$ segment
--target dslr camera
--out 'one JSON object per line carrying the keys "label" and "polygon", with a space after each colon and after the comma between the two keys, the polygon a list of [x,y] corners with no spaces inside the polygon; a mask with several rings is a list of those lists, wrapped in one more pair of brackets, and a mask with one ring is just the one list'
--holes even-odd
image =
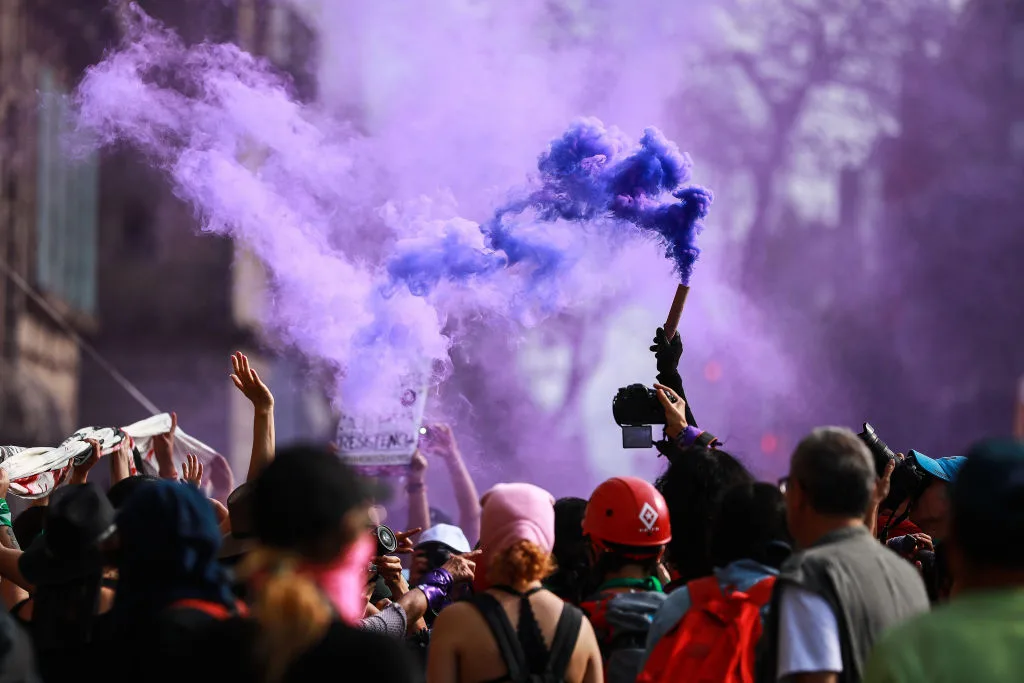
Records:
{"label": "dslr camera", "polygon": [[[888,496],[880,505],[880,509],[894,511],[905,501],[910,501],[907,512],[905,512],[900,521],[908,516],[910,508],[928,485],[930,481],[930,475],[917,464],[917,451],[911,450],[903,460],[898,461],[890,479],[890,490]],[[877,476],[882,476],[889,461],[897,459],[895,453],[878,435],[870,423],[864,423],[862,431],[858,436],[873,454]],[[888,526],[882,532],[887,533]]]}
{"label": "dslr camera", "polygon": [[648,448],[653,446],[652,425],[665,425],[666,419],[664,409],[658,398],[656,391],[641,384],[633,384],[618,390],[613,400],[612,410],[615,421],[622,429],[622,438],[623,448]]}
{"label": "dslr camera", "polygon": [[935,550],[931,550],[919,543],[913,536],[903,535],[888,540],[885,545],[912,563],[918,563],[931,603],[935,604],[946,591],[946,585],[949,580],[948,566],[943,545],[937,546]]}

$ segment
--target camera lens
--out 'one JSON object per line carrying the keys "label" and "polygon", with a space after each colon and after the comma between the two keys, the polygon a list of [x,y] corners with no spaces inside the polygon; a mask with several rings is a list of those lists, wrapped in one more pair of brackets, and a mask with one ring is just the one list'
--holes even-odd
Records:
{"label": "camera lens", "polygon": [[378,544],[378,555],[385,555],[394,552],[398,546],[398,541],[391,529],[386,526],[381,525],[376,528],[375,532]]}
{"label": "camera lens", "polygon": [[872,453],[877,476],[883,476],[888,463],[896,457],[892,449],[878,437],[877,433],[870,423],[864,422],[862,432],[857,435]]}

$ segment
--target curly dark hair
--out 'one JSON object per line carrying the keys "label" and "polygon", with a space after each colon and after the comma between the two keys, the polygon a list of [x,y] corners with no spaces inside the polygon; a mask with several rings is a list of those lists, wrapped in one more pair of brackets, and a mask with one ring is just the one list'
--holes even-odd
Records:
{"label": "curly dark hair", "polygon": [[792,542],[787,526],[784,496],[776,485],[763,483],[737,485],[724,492],[714,519],[710,544],[711,557],[715,567],[723,567],[740,559],[751,559],[766,565],[778,568],[789,555]]}
{"label": "curly dark hair", "polygon": [[665,498],[669,511],[672,529],[672,540],[667,547],[667,560],[675,571],[679,573],[679,581],[684,582],[710,575],[713,568],[710,543],[713,519],[720,500],[725,491],[737,485],[754,483],[754,477],[737,458],[725,451],[698,446],[692,446],[669,454],[669,466],[656,482],[656,487]]}
{"label": "curly dark hair", "polygon": [[579,604],[596,586],[590,572],[589,541],[583,536],[582,523],[586,511],[587,499],[568,497],[557,500],[554,505],[555,515],[555,538],[553,554],[558,569],[545,582],[546,587],[564,600],[572,604]]}

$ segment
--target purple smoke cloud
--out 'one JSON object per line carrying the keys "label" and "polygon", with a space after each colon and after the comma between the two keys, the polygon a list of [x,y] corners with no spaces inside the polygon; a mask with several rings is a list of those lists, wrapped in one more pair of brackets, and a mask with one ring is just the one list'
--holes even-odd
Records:
{"label": "purple smoke cloud", "polygon": [[[541,260],[544,268],[554,268],[559,260],[540,245],[523,243],[503,221],[505,216],[519,213],[528,207],[533,208],[541,218],[586,221],[608,218],[629,222],[656,235],[667,244],[667,255],[671,257],[683,283],[688,285],[699,250],[695,243],[712,200],[711,191],[697,186],[679,187],[690,180],[691,160],[654,127],[645,129],[638,148],[630,146],[619,131],[606,129],[598,119],[580,119],[541,156],[538,166],[543,186],[525,199],[502,208],[488,227],[491,244],[509,254],[512,262],[529,257]],[[665,193],[671,193],[676,201],[665,201]]]}
{"label": "purple smoke cloud", "polygon": [[482,248],[471,225],[461,224],[462,230],[447,229],[442,236],[431,240],[416,239],[402,245],[386,267],[393,281],[406,284],[413,295],[424,296],[443,279],[464,282],[472,278],[488,276],[499,269],[525,263],[533,268],[533,278],[557,277],[581,242],[566,250],[552,243],[549,235],[525,236],[521,233],[523,212],[532,211],[534,222],[573,221],[598,225],[615,221],[635,225],[664,241],[683,282],[688,284],[699,251],[695,242],[711,202],[711,192],[701,187],[679,187],[690,179],[691,160],[655,128],[646,129],[638,146],[631,145],[619,130],[607,128],[596,118],[579,119],[539,157],[540,188],[498,209],[494,218],[483,227],[491,251]]}
{"label": "purple smoke cloud", "polygon": [[79,129],[100,146],[126,144],[139,150],[169,175],[176,194],[194,208],[204,230],[233,237],[246,244],[269,267],[275,292],[267,325],[309,355],[329,362],[347,379],[340,389],[347,403],[373,407],[389,404],[410,374],[431,372],[434,382],[446,379],[451,367],[446,323],[459,316],[497,316],[528,326],[563,308],[585,306],[609,287],[591,283],[590,272],[608,272],[623,242],[652,235],[664,241],[684,282],[688,279],[698,252],[693,243],[711,198],[706,189],[681,186],[689,179],[690,161],[655,129],[648,129],[637,146],[593,118],[578,121],[540,157],[538,187],[523,189],[482,226],[437,203],[385,203],[388,169],[359,135],[292,97],[287,82],[260,60],[231,45],[203,44],[191,47],[136,9],[134,23],[125,45],[88,70],[75,94]]}

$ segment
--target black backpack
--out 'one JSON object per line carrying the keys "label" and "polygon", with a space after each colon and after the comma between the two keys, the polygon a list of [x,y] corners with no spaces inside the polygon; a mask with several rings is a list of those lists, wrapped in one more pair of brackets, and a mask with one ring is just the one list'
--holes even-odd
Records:
{"label": "black backpack", "polygon": [[481,613],[495,639],[503,660],[508,670],[507,675],[500,680],[515,683],[562,683],[577,642],[583,618],[583,612],[570,604],[564,604],[549,651],[548,663],[543,674],[539,675],[529,673],[530,667],[516,633],[499,601],[490,594],[480,593],[469,600]]}

